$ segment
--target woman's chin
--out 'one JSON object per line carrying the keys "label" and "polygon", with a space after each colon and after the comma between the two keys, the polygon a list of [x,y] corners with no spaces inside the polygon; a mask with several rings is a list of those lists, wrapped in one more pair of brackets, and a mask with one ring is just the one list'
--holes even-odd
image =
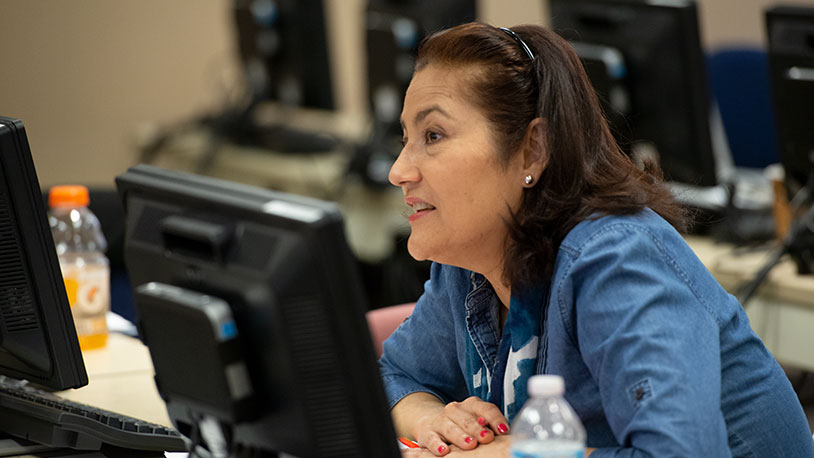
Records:
{"label": "woman's chin", "polygon": [[411,234],[408,240],[407,248],[409,253],[416,261],[421,261],[430,260],[428,251],[425,246],[421,241],[416,238],[414,234]]}

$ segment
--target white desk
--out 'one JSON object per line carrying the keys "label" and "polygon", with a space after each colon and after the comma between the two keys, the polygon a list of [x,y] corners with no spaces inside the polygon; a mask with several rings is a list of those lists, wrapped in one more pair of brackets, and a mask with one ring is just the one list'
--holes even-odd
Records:
{"label": "white desk", "polygon": [[166,411],[165,404],[158,394],[153,378],[153,368],[148,349],[138,339],[114,333],[110,335],[106,347],[83,352],[89,383],[84,387],[59,393],[61,397],[166,426],[172,426]]}

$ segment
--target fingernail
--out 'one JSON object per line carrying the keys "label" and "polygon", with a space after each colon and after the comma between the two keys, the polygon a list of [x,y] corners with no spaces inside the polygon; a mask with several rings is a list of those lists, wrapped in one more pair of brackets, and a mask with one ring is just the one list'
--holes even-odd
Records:
{"label": "fingernail", "polygon": [[479,417],[477,420],[478,424],[482,426],[484,426],[486,425],[486,421],[484,417]]}
{"label": "fingernail", "polygon": [[489,432],[488,430],[482,430],[480,434],[481,437],[485,437]]}
{"label": "fingernail", "polygon": [[438,447],[438,452],[442,454],[446,451],[446,447],[442,445]]}
{"label": "fingernail", "polygon": [[508,430],[508,427],[504,424],[500,423],[502,424],[499,424],[497,429],[501,434],[505,434]]}
{"label": "fingernail", "polygon": [[470,443],[475,439],[473,438],[469,436],[468,435],[465,439],[465,443]]}

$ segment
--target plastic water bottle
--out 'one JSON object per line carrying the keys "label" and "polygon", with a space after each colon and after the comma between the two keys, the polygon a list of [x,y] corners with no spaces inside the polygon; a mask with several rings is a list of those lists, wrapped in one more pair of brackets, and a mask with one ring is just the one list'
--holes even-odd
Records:
{"label": "plastic water bottle", "polygon": [[583,458],[585,453],[585,431],[578,417],[563,396],[565,390],[563,378],[556,375],[537,375],[530,378],[528,384],[529,399],[518,414],[512,425],[511,458]]}
{"label": "plastic water bottle", "polygon": [[104,254],[107,244],[98,219],[88,208],[89,200],[88,188],[80,185],[53,186],[49,192],[49,207],[48,217],[79,341],[82,351],[106,346],[108,332],[106,318],[110,305],[110,275],[108,258]]}

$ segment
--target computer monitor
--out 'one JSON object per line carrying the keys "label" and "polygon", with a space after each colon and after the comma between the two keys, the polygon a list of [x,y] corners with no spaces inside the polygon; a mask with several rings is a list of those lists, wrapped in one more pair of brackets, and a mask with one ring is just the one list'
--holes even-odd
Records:
{"label": "computer monitor", "polygon": [[365,15],[368,88],[368,93],[373,117],[375,121],[383,123],[397,131],[396,135],[401,136],[399,120],[403,98],[412,77],[417,49],[422,39],[433,32],[476,19],[476,2],[472,0],[369,0]]}
{"label": "computer monitor", "polygon": [[372,186],[389,187],[388,172],[400,150],[402,134],[400,120],[404,95],[411,80],[418,46],[425,37],[436,31],[476,19],[476,0],[369,0],[365,13],[367,73],[368,93],[372,123],[371,134],[365,143],[359,147],[350,168]]}
{"label": "computer monitor", "polygon": [[767,28],[770,77],[772,88],[780,158],[784,168],[787,185],[792,195],[802,188],[809,180],[814,169],[814,133],[811,122],[814,117],[814,7],[777,6],[766,10],[765,16]]}
{"label": "computer monitor", "polygon": [[[326,131],[303,128],[286,123],[287,110],[307,108],[325,110],[335,109],[331,64],[326,29],[324,0],[232,0],[232,11],[235,23],[237,55],[242,63],[246,92],[243,97],[232,97],[230,104],[214,116],[206,116],[194,121],[210,129],[211,137],[200,156],[196,169],[200,174],[209,170],[224,140],[238,145],[264,148],[277,153],[318,153],[332,151],[338,146],[338,140]],[[149,161],[174,133],[174,129],[159,136],[141,151],[143,161]],[[258,108],[271,101],[278,112],[277,119],[259,119]]]}
{"label": "computer monitor", "polygon": [[655,1],[635,0],[549,0],[552,27],[571,42],[583,61],[587,72],[603,102],[605,111],[619,144],[636,159],[653,155],[670,181],[705,187],[718,185],[718,173],[710,134],[710,114],[704,56],[700,41],[696,3],[688,0]]}
{"label": "computer monitor", "polygon": [[[21,120],[0,116],[0,375],[30,382],[49,389],[60,390],[85,386],[88,380],[61,272],[24,126]],[[0,418],[4,415],[0,406]]]}
{"label": "computer monitor", "polygon": [[259,119],[258,108],[270,102],[285,110],[305,108],[328,110],[335,110],[333,82],[327,35],[324,0],[232,0],[232,13],[234,21],[236,53],[242,65],[245,93],[230,97],[226,106],[213,114],[208,114],[164,129],[142,147],[139,153],[141,162],[151,162],[174,136],[191,128],[203,127],[210,133],[194,168],[199,173],[208,173],[220,151],[224,141],[239,145],[265,149],[277,153],[321,153],[335,150],[339,143],[336,136],[324,131],[294,126],[287,122],[289,112],[277,110],[276,119]]}
{"label": "computer monitor", "polygon": [[[341,215],[334,204],[195,175],[142,165],[131,168],[115,180],[126,209],[125,259],[136,295],[140,331],[150,350],[156,371],[156,382],[175,427],[190,438],[210,436],[213,424],[224,438],[229,450],[248,453],[281,452],[302,458],[321,457],[397,458],[398,449],[365,317],[367,309],[353,259],[345,240]],[[219,440],[204,440],[210,447]]]}
{"label": "computer monitor", "polygon": [[286,105],[324,109],[335,109],[335,103],[332,84],[330,59],[326,29],[324,0],[233,0],[233,10],[236,27],[239,55],[244,66],[246,81],[255,98],[273,100]]}

